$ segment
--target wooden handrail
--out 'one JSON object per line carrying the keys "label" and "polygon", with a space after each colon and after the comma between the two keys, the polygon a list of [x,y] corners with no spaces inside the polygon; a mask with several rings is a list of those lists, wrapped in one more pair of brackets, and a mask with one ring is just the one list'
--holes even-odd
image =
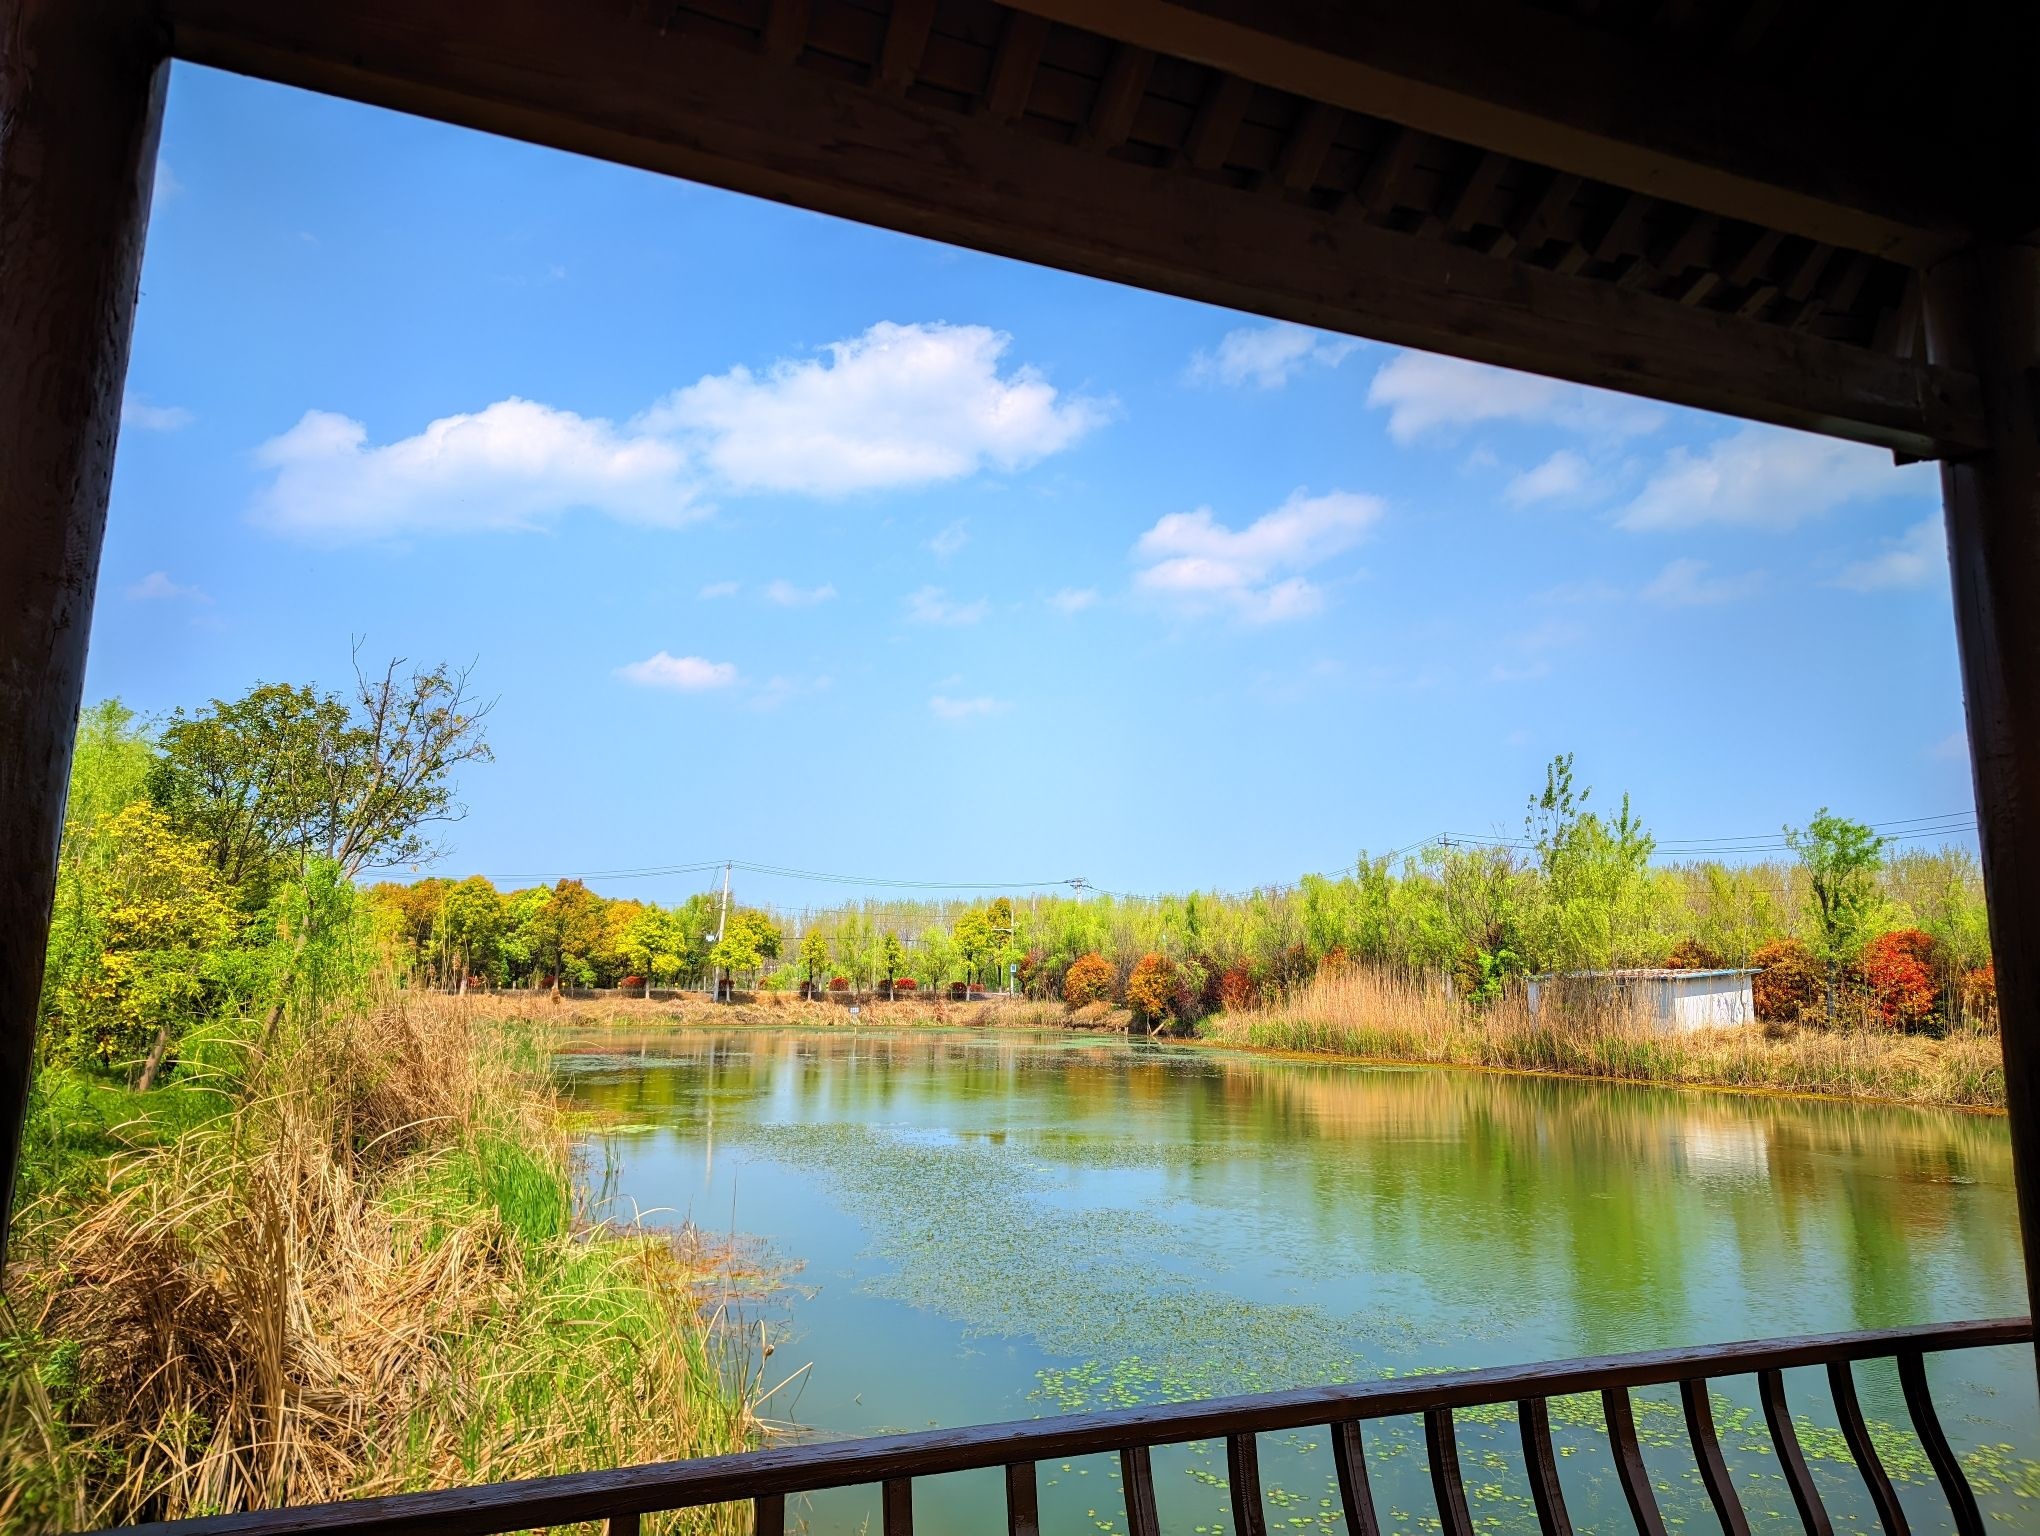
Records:
{"label": "wooden handrail", "polygon": [[[1673,1349],[1157,1405],[821,1444],[795,1444],[733,1455],[553,1476],[455,1489],[258,1511],[123,1528],[123,1536],[294,1536],[303,1532],[354,1536],[488,1536],[536,1527],[609,1519],[617,1533],[632,1531],[643,1514],[740,1500],[757,1500],[763,1536],[782,1530],[785,1495],[854,1485],[883,1485],[886,1536],[909,1536],[914,1477],[1004,1467],[1013,1536],[1031,1536],[1038,1525],[1031,1463],[1118,1452],[1134,1536],[1151,1536],[1154,1518],[1149,1453],[1154,1446],[1223,1438],[1238,1472],[1254,1467],[1251,1436],[1318,1425],[1330,1425],[1349,1531],[1375,1530],[1358,1422],[1405,1415],[1424,1415],[1435,1484],[1448,1506],[1447,1529],[1463,1511],[1451,1417],[1454,1409],[1599,1392],[1607,1409],[1621,1480],[1639,1531],[1663,1529],[1647,1479],[1624,1462],[1636,1436],[1627,1393],[1637,1387],[1680,1385],[1710,1494],[1729,1497],[1700,1383],[1724,1376],[1757,1374],[1780,1451],[1792,1433],[1777,1372],[1818,1364],[1845,1378],[1853,1361],[1896,1357],[1909,1410],[1962,1531],[1977,1519],[1975,1500],[1934,1414],[1921,1362],[1926,1353],[2032,1342],[2032,1319],[2008,1318]],[[1538,1504],[1542,1530],[1568,1530],[1554,1481]],[[1839,1411],[1852,1446],[1860,1431],[1851,1391]],[[1885,1503],[1881,1467],[1867,1479],[1880,1509]],[[1549,1433],[1540,1410],[1525,1422],[1525,1432]]]}

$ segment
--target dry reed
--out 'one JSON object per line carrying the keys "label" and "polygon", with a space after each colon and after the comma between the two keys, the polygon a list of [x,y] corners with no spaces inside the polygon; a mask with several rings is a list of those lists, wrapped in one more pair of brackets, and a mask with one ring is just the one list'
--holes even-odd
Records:
{"label": "dry reed", "polygon": [[1564,1009],[1549,1005],[1533,1018],[1523,995],[1514,991],[1482,1010],[1466,1008],[1437,985],[1359,966],[1327,969],[1287,999],[1253,1010],[1217,1016],[1199,1025],[1199,1036],[1222,1043],[1383,1061],[1452,1064],[1648,1083],[1754,1089],[1976,1108],[2004,1107],[2003,1063],[1995,1033],[1964,1029],[1936,1038],[1894,1032],[1765,1026],[1672,1033],[1617,1003],[1570,1000]]}
{"label": "dry reed", "polygon": [[[67,1528],[330,1499],[743,1449],[757,1437],[750,1352],[710,1317],[720,1279],[698,1244],[576,1222],[564,1117],[537,1070],[542,1042],[485,1025],[457,1003],[387,996],[366,1010],[301,1026],[247,1067],[233,1110],[109,1162],[98,1195],[25,1211],[8,1288],[15,1310],[0,1431],[0,1521],[13,1528]],[[742,1515],[725,1509],[669,1518],[669,1529],[741,1531]]]}

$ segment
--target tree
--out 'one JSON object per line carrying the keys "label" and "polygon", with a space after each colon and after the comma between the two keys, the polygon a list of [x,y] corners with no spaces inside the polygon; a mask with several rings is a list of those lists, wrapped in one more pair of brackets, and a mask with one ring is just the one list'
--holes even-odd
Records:
{"label": "tree", "polygon": [[966,980],[979,981],[983,967],[997,949],[998,939],[990,916],[984,909],[970,908],[958,917],[953,927],[953,943],[966,968]]}
{"label": "tree", "polygon": [[493,975],[498,964],[500,946],[506,924],[502,899],[487,878],[476,874],[447,887],[441,902],[439,925],[459,977],[458,988],[463,995],[467,989],[469,976],[479,971]]}
{"label": "tree", "polygon": [[633,971],[643,979],[645,996],[649,998],[655,981],[672,981],[684,972],[697,937],[683,910],[675,911],[647,904],[630,913],[620,933],[619,947]]}
{"label": "tree", "polygon": [[829,944],[819,927],[810,927],[803,936],[798,950],[800,962],[806,970],[808,988],[810,992],[816,991],[818,974],[827,970],[830,962]]}
{"label": "tree", "polygon": [[379,677],[360,671],[358,653],[353,701],[306,686],[263,683],[235,702],[217,700],[194,716],[178,711],[162,732],[163,756],[151,788],[179,831],[206,843],[216,872],[255,906],[314,855],[334,860],[350,880],[366,869],[421,862],[439,853],[426,830],[465,814],[453,799],[453,777],[462,764],[492,760],[482,727],[489,708],[470,695],[468,672],[442,665],[401,675],[402,660],[391,661]]}
{"label": "tree", "polygon": [[1166,955],[1150,952],[1137,961],[1129,977],[1126,989],[1126,999],[1137,1015],[1154,1030],[1158,1030],[1175,1015],[1177,1007],[1178,976],[1176,966]]}
{"label": "tree", "polygon": [[81,929],[64,951],[64,966],[49,978],[48,1011],[61,1053],[105,1067],[142,1060],[137,1086],[151,1087],[176,1037],[205,1014],[217,951],[232,930],[228,904],[202,844],[177,834],[161,811],[147,802],[136,802],[107,820],[99,832],[97,856],[84,876],[73,914]]}
{"label": "tree", "polygon": [[1814,928],[1814,954],[1827,970],[1827,1017],[1832,1024],[1835,1012],[1835,983],[1840,967],[1853,961],[1861,949],[1874,916],[1877,898],[1876,875],[1881,867],[1884,842],[1869,826],[1832,815],[1823,806],[1805,829],[1784,828],[1785,840],[1807,871]]}
{"label": "tree", "polygon": [[1655,842],[1633,813],[1626,794],[1616,814],[1606,819],[1586,808],[1592,789],[1574,789],[1573,755],[1560,753],[1548,766],[1546,789],[1531,799],[1525,827],[1542,875],[1524,925],[1533,963],[1550,970],[1598,970],[1645,960],[1659,949],[1651,929],[1654,887],[1648,868]]}
{"label": "tree", "polygon": [[880,939],[880,957],[889,1001],[893,999],[895,984],[906,963],[906,952],[895,932],[887,930]]}
{"label": "tree", "polygon": [[603,940],[601,900],[579,880],[561,879],[538,907],[528,917],[525,925],[532,958],[541,973],[551,976],[552,996],[559,997],[564,975],[572,973],[580,985],[592,980],[592,959]]}

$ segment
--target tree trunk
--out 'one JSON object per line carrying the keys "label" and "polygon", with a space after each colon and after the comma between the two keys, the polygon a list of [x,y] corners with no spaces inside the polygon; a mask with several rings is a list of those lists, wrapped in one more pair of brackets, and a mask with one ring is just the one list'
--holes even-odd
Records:
{"label": "tree trunk", "polygon": [[159,1026],[153,1044],[145,1062],[137,1084],[137,1092],[145,1093],[151,1090],[168,1053],[171,1033],[170,1025],[167,1021]]}

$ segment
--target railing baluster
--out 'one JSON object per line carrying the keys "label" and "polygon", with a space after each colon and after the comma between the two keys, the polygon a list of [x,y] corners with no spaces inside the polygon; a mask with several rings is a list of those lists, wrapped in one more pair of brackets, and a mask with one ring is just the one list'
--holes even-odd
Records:
{"label": "railing baluster", "polygon": [[754,1500],[754,1536],[783,1536],[785,1524],[785,1495],[761,1495]]}
{"label": "railing baluster", "polygon": [[1005,1470],[1009,1536],[1039,1536],[1039,1521],[1035,1463],[1030,1461],[1008,1465]]}
{"label": "railing baluster", "polygon": [[1747,1518],[1726,1467],[1713,1420],[1707,1379],[1695,1377],[1680,1381],[1680,1391],[1690,1441],[1703,1482],[1726,1536],[1752,1536]]}
{"label": "railing baluster", "polygon": [[1518,1402],[1518,1419],[1525,1459],[1542,1536],[1572,1536],[1572,1530],[1559,1482],[1555,1455],[1550,1433],[1547,1403],[1543,1398],[1529,1398]]}
{"label": "railing baluster", "polygon": [[641,1516],[638,1512],[630,1512],[609,1517],[605,1524],[606,1536],[639,1536]]}
{"label": "railing baluster", "polygon": [[1432,1479],[1444,1536],[1472,1536],[1472,1528],[1464,1494],[1451,1409],[1431,1409],[1424,1414],[1425,1434]]}
{"label": "railing baluster", "polygon": [[1785,1396],[1782,1370],[1766,1369],[1757,1374],[1760,1401],[1774,1446],[1802,1522],[1810,1536],[1833,1536],[1831,1523],[1815,1488],[1792,1422],[1790,1408]]}
{"label": "railing baluster", "polygon": [[1123,1491],[1130,1536],[1160,1536],[1149,1449],[1143,1445],[1123,1449],[1121,1453]]}
{"label": "railing baluster", "polygon": [[1266,1536],[1266,1531],[1258,1466],[1257,1443],[1254,1433],[1228,1435],[1227,1444],[1228,1477],[1236,1536]]}
{"label": "railing baluster", "polygon": [[1959,1462],[1948,1443],[1932,1401],[1925,1374],[1923,1355],[1918,1351],[1907,1351],[1897,1354],[1899,1375],[1911,1420],[1946,1495],[1960,1536],[1983,1536],[1984,1527],[1975,1497]]}
{"label": "railing baluster", "polygon": [[1645,1536],[1666,1536],[1666,1530],[1654,1494],[1638,1441],[1630,1398],[1626,1388],[1607,1388],[1601,1396],[1617,1472],[1637,1530]]}
{"label": "railing baluster", "polygon": [[1871,1441],[1862,1413],[1849,1361],[1838,1360],[1828,1363],[1827,1372],[1832,1396],[1840,1426],[1852,1456],[1866,1484],[1886,1536],[1909,1536],[1909,1527],[1892,1485]]}
{"label": "railing baluster", "polygon": [[913,1524],[913,1484],[910,1478],[887,1479],[883,1485],[882,1508],[883,1536],[912,1536]]}
{"label": "railing baluster", "polygon": [[1329,1426],[1337,1476],[1348,1536],[1380,1536],[1380,1528],[1372,1501],[1361,1426],[1358,1421],[1346,1421]]}

